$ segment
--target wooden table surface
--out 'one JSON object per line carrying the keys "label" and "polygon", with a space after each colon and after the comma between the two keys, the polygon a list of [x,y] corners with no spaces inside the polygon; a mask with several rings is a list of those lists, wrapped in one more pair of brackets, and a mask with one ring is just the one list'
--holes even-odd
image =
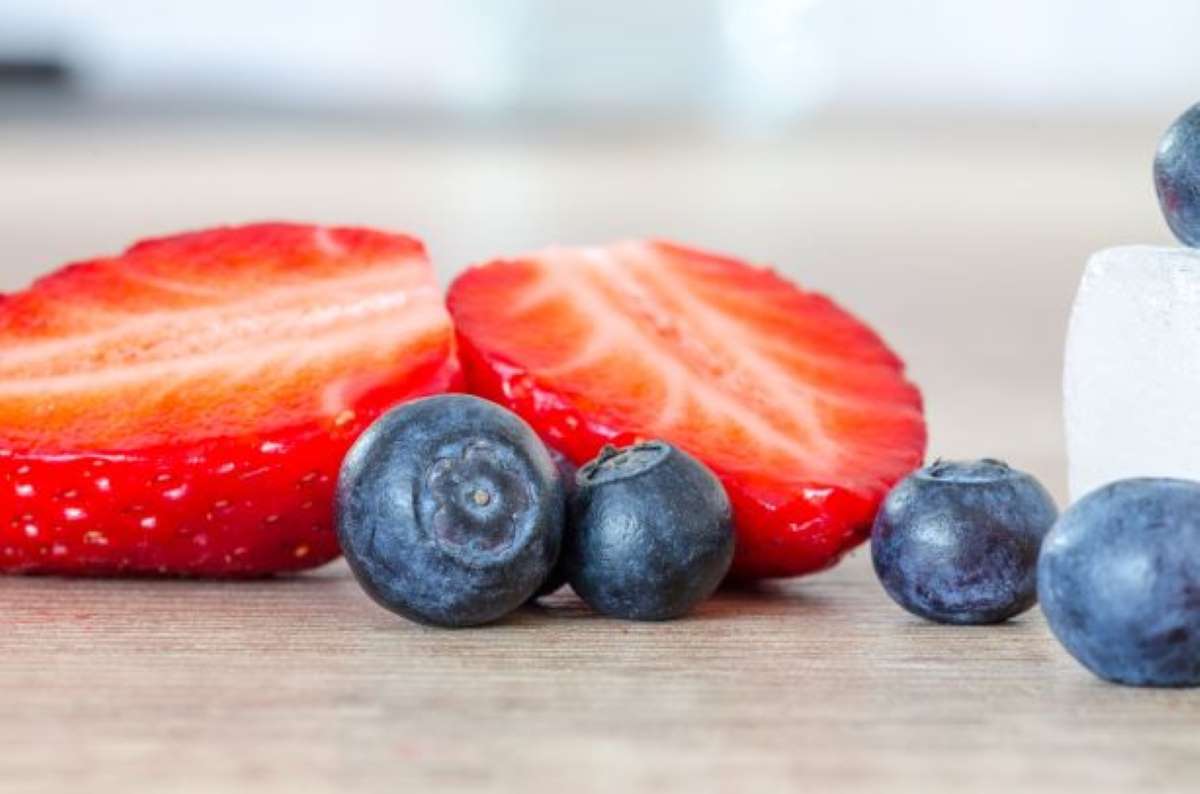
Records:
{"label": "wooden table surface", "polygon": [[[692,618],[661,626],[616,622],[591,615],[568,593],[491,628],[456,632],[422,628],[392,617],[363,597],[340,562],[308,576],[249,584],[0,578],[0,791],[780,791],[1200,791],[1200,691],[1141,691],[1102,684],[1057,647],[1037,610],[999,628],[947,628],[913,620],[885,599],[861,550],[838,569],[816,577],[718,596]],[[223,222],[270,218],[363,223],[412,231],[427,240],[444,278],[473,260],[556,242],[587,242],[646,235],[674,238],[768,262],[868,317],[907,360],[927,399],[932,456],[1001,456],[1041,477],[1060,500],[1066,496],[1058,383],[1067,308],[1084,259],[1095,247],[1130,242],[1166,242],[1146,171],[1162,118],[1124,123],[905,123],[895,120],[819,124],[780,141],[723,139],[691,135],[568,135],[530,141],[513,134],[430,138],[400,129],[258,124],[128,125],[67,120],[0,124],[0,288],[13,288],[63,261],[115,250],[137,237]]]}

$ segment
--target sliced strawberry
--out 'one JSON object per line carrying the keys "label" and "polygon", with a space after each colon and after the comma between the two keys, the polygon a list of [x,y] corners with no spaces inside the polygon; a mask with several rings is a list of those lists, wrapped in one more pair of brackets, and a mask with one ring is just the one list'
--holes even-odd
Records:
{"label": "sliced strawberry", "polygon": [[421,243],[411,238],[363,229],[264,224],[187,234],[139,243],[120,255],[68,266],[0,300],[0,481],[7,493],[0,516],[0,570],[47,573],[246,576],[313,567],[337,555],[331,523],[332,490],[338,466],[349,445],[375,417],[397,401],[452,389],[460,380],[451,327]]}
{"label": "sliced strawberry", "polygon": [[795,575],[827,567],[866,537],[879,502],[892,484],[922,461],[926,436],[919,392],[905,379],[901,362],[872,331],[822,295],[803,291],[771,271],[732,260],[660,242],[627,242],[604,248],[559,248],[469,269],[450,287],[449,299],[468,387],[519,412],[553,445],[579,463],[595,455],[602,445],[659,437],[677,444],[707,463],[724,481],[734,506],[739,539],[733,574],[745,578]]}

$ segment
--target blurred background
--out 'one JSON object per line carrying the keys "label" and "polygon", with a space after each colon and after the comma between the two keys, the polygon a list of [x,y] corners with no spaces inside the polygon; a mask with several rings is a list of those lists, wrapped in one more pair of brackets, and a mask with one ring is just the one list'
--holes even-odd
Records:
{"label": "blurred background", "polygon": [[444,281],[470,262],[531,247],[645,236],[673,238],[773,265],[811,288],[830,293],[879,329],[906,360],[929,401],[932,455],[1008,457],[1065,495],[1058,395],[1063,330],[1075,282],[1088,252],[1111,243],[1168,242],[1148,175],[1159,132],[1200,95],[1199,4],[1191,0],[622,0],[366,0],[153,2],[149,0],[2,0],[0,24],[0,288],[11,289],[63,262],[120,249],[136,238],[209,225],[273,218],[373,225],[412,232],[426,240]]}
{"label": "blurred background", "polygon": [[425,116],[476,124],[574,119],[690,120],[743,129],[775,130],[829,110],[1092,114],[1171,108],[1195,86],[1200,66],[1193,47],[1200,6],[1188,0],[969,0],[673,0],[589,2],[582,0],[320,0],[298,4],[284,0],[213,0],[164,4],[153,0],[6,0],[0,11],[0,62],[9,88],[27,88],[35,101],[138,113],[190,110],[332,114],[361,113],[392,119]]}

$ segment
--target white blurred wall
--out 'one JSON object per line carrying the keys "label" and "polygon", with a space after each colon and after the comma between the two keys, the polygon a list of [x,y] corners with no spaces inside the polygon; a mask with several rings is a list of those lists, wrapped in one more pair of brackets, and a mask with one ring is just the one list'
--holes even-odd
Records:
{"label": "white blurred wall", "polygon": [[931,108],[977,112],[1115,113],[1180,108],[1200,94],[1200,0],[604,0],[191,0],[1,0],[0,5],[0,59],[28,56],[63,58],[78,77],[79,96],[96,101],[196,103],[307,108],[413,108],[501,114],[518,109],[569,113],[670,112],[692,109],[767,121],[786,119],[823,107],[894,111]]}

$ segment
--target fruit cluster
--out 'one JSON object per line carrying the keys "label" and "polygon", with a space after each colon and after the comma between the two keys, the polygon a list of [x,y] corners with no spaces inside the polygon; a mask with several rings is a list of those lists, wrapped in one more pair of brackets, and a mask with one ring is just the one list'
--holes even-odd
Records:
{"label": "fruit cluster", "polygon": [[[385,608],[443,627],[485,624],[567,583],[595,610],[619,618],[660,621],[685,615],[727,579],[790,576],[825,569],[870,535],[875,568],[887,594],[916,615],[943,623],[994,623],[1042,603],[1052,629],[1072,654],[1102,677],[1133,684],[1200,684],[1200,484],[1158,478],[1115,483],[1083,499],[1061,515],[1038,482],[998,461],[922,463],[926,438],[921,398],[900,361],[874,332],[823,296],[802,290],[768,269],[662,242],[628,242],[601,248],[556,248],[469,268],[441,296],[422,245],[413,238],[364,229],[261,223],[150,240],[117,255],[71,265],[0,301],[0,477],[7,491],[0,520],[0,572],[255,577],[321,565],[342,551],[362,587]],[[1194,242],[1200,184],[1190,153],[1200,118],[1195,109],[1167,139],[1155,168],[1171,228]]]}
{"label": "fruit cluster", "polygon": [[646,442],[620,450],[609,447],[568,480],[544,444],[523,420],[496,404],[468,395],[444,395],[409,402],[388,412],[359,438],[343,462],[337,495],[337,527],[345,557],[365,590],[383,606],[418,621],[445,626],[477,625],[495,620],[565,581],[595,610],[616,617],[657,621],[681,616],[714,592],[730,568],[734,546],[730,503],[719,481],[703,464],[666,442]]}
{"label": "fruit cluster", "polygon": [[904,479],[884,500],[872,533],[872,558],[883,588],[899,605],[924,618],[942,623],[983,624],[1001,622],[1030,608],[1039,600],[1052,632],[1072,655],[1101,678],[1133,685],[1186,686],[1200,683],[1200,483],[1152,478],[1118,481],[1088,494],[1059,516],[1050,495],[1030,476],[992,459],[972,462],[935,462]]}
{"label": "fruit cluster", "polygon": [[[1200,482],[1162,477],[1143,477],[1113,481],[1083,496],[1055,521],[1056,509],[1046,492],[1031,478],[996,461],[984,460],[972,463],[936,463],[907,477],[885,498],[872,533],[874,566],[886,591],[901,605],[924,618],[949,623],[988,623],[1006,619],[1032,606],[1038,598],[1053,634],[1076,659],[1103,679],[1133,685],[1200,686]],[[1185,245],[1200,246],[1200,104],[1179,117],[1163,137],[1154,164],[1154,179],[1163,213],[1170,228]]]}

